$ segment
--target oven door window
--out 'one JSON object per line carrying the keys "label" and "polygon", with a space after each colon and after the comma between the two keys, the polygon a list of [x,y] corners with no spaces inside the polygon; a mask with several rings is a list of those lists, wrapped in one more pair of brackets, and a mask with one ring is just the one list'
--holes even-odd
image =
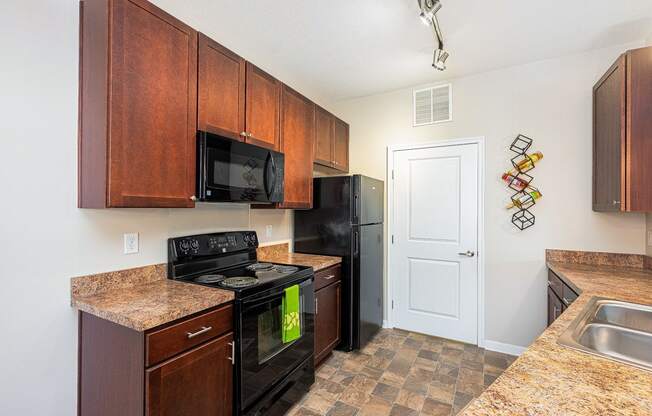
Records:
{"label": "oven door window", "polygon": [[314,343],[314,298],[312,281],[300,286],[300,311],[301,337],[289,343],[283,343],[282,336],[282,306],[283,292],[264,297],[258,301],[247,302],[243,305],[242,316],[241,346],[242,350],[241,360],[242,366],[242,397],[243,407],[246,407],[258,398],[295,368],[313,353]]}
{"label": "oven door window", "polygon": [[[258,360],[258,364],[263,364],[274,357],[297,341],[297,340],[288,343],[284,343],[282,339],[282,331],[283,315],[281,302],[280,299],[270,304],[270,308],[258,315],[258,334],[257,338],[258,344],[257,352]],[[302,298],[300,302],[300,327],[303,328],[303,320],[302,316],[303,305]]]}

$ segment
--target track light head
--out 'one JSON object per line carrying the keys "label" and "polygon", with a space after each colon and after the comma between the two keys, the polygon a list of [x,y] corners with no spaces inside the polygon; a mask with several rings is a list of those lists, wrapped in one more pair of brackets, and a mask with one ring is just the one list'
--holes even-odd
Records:
{"label": "track light head", "polygon": [[440,71],[444,71],[446,69],[446,65],[445,63],[448,57],[449,57],[449,53],[442,49],[436,49],[434,53],[432,66],[436,69]]}
{"label": "track light head", "polygon": [[441,4],[439,0],[418,0],[419,5],[420,9],[420,13],[419,16],[422,22],[426,25],[431,25],[433,18],[437,12],[441,8]]}

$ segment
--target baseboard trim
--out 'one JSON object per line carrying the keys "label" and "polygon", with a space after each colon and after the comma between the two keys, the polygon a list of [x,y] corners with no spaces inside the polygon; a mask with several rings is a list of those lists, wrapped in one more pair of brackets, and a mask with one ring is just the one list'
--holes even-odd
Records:
{"label": "baseboard trim", "polygon": [[391,328],[393,327],[388,320],[383,320],[382,327],[385,328]]}
{"label": "baseboard trim", "polygon": [[503,353],[516,356],[520,356],[527,348],[525,347],[509,344],[488,340],[484,340],[484,348],[487,350]]}

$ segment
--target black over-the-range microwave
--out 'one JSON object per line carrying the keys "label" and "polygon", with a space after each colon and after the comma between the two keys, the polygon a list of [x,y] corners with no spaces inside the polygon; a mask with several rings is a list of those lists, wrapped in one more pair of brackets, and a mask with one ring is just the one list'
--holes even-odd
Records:
{"label": "black over-the-range microwave", "polygon": [[205,132],[198,132],[197,153],[197,197],[199,201],[212,202],[245,202],[268,203],[282,202],[284,194],[284,155],[278,152]]}

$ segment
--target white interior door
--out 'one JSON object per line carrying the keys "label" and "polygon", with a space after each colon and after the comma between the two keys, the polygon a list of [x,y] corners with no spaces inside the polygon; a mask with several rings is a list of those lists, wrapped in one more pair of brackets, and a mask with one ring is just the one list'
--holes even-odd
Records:
{"label": "white interior door", "polygon": [[450,339],[477,344],[478,274],[478,262],[477,258],[478,234],[479,145],[475,143],[394,151],[393,211],[392,286],[394,303],[393,318],[395,327]]}

